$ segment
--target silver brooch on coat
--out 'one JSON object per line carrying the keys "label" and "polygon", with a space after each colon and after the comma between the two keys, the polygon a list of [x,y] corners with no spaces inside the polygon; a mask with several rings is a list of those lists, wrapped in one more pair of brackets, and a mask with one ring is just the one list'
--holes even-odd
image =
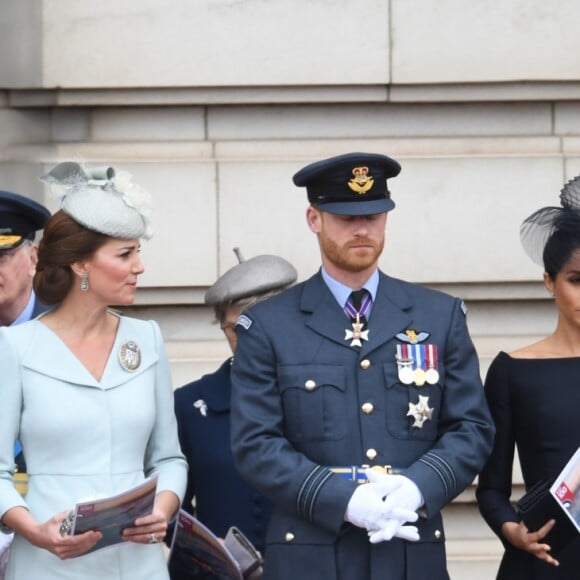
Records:
{"label": "silver brooch on coat", "polygon": [[139,347],[135,341],[128,341],[121,345],[119,352],[119,359],[120,363],[124,369],[130,372],[134,372],[140,367],[141,361],[141,353]]}
{"label": "silver brooch on coat", "polygon": [[207,414],[207,405],[203,399],[197,399],[193,404],[194,408],[198,409],[201,415],[205,417]]}

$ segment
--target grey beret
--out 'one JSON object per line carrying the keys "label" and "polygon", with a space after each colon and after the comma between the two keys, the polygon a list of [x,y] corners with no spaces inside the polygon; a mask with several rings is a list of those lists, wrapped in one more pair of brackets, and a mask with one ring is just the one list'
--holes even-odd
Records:
{"label": "grey beret", "polygon": [[260,255],[244,261],[237,247],[234,251],[238,257],[240,263],[228,270],[208,289],[205,295],[205,303],[209,305],[228,304],[247,298],[263,294],[270,291],[281,290],[295,282],[297,278],[297,271],[289,262],[282,258],[274,255]]}

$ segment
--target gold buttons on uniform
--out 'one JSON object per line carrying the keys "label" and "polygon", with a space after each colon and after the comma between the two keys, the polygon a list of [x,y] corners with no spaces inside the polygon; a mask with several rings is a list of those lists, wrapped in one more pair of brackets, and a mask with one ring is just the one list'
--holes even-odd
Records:
{"label": "gold buttons on uniform", "polygon": [[287,542],[291,542],[293,541],[295,537],[293,533],[289,532],[288,531],[285,535],[285,541]]}
{"label": "gold buttons on uniform", "polygon": [[371,448],[366,451],[366,456],[369,460],[373,460],[375,459],[377,455],[377,451],[375,449]]}
{"label": "gold buttons on uniform", "polygon": [[434,533],[434,535],[436,539],[440,539],[442,534],[440,530],[436,530]]}
{"label": "gold buttons on uniform", "polygon": [[368,370],[366,369],[370,368],[371,364],[370,360],[366,359],[364,359],[360,362],[360,367],[364,370]]}
{"label": "gold buttons on uniform", "polygon": [[373,412],[374,408],[374,405],[368,401],[361,406],[363,413],[367,414],[367,415]]}
{"label": "gold buttons on uniform", "polygon": [[305,382],[305,389],[311,391],[316,388],[316,382],[313,380],[310,379]]}

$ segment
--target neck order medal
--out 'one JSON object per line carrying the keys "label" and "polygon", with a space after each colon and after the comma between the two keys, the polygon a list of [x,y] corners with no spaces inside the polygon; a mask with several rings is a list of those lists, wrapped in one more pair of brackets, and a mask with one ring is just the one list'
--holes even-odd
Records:
{"label": "neck order medal", "polygon": [[348,329],[345,330],[345,340],[351,340],[350,347],[362,347],[362,340],[368,341],[369,330],[363,330],[364,326],[364,323],[360,321],[360,317],[357,312],[356,320],[352,322],[352,330]]}

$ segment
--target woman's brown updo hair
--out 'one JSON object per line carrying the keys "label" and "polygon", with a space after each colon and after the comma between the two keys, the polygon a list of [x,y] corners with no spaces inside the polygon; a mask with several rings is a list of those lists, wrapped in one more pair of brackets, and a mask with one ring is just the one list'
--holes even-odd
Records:
{"label": "woman's brown updo hair", "polygon": [[34,290],[40,301],[47,305],[59,304],[68,294],[75,279],[71,267],[74,263],[89,258],[111,238],[107,236],[90,230],[81,225],[59,209],[48,221],[43,232],[43,236],[38,249],[38,260],[35,277],[33,282]]}

